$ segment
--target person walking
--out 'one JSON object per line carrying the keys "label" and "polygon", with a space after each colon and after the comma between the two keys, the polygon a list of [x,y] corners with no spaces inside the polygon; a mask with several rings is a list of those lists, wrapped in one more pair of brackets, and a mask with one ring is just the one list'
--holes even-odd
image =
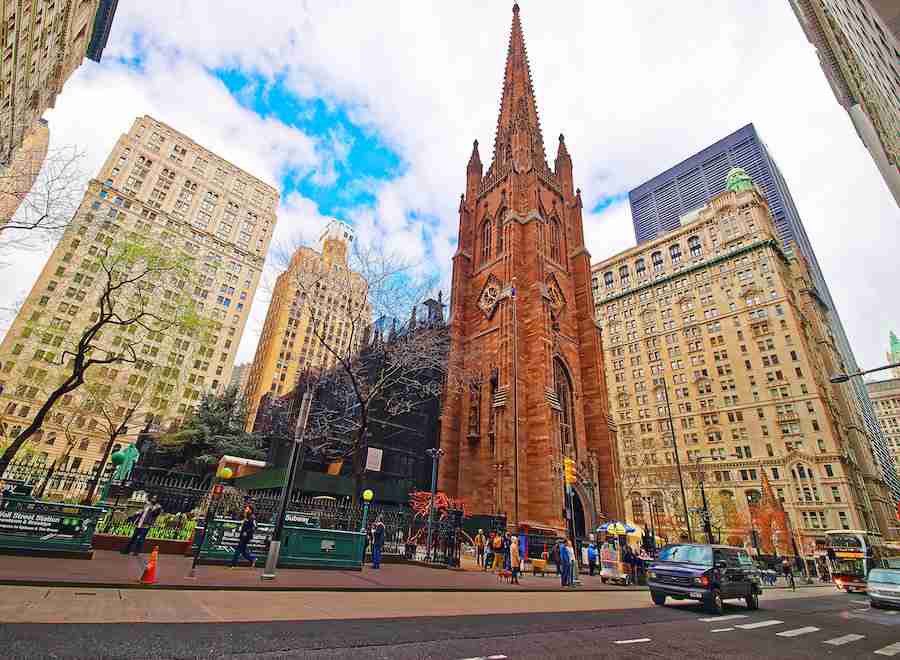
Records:
{"label": "person walking", "polygon": [[797,591],[796,590],[795,582],[792,569],[790,563],[787,558],[783,558],[782,569],[786,582],[786,587],[789,581],[791,587],[793,591]]}
{"label": "person walking", "polygon": [[376,520],[372,528],[372,569],[379,569],[385,537],[385,528],[381,514],[379,515]]}
{"label": "person walking", "polygon": [[475,546],[476,556],[476,562],[479,567],[483,567],[485,559],[485,545],[486,541],[482,529],[479,529],[473,541]]}
{"label": "person walking", "polygon": [[504,560],[503,551],[503,536],[499,533],[497,533],[493,541],[493,561],[492,570],[498,571],[503,569]]}
{"label": "person walking", "polygon": [[256,562],[256,558],[249,550],[249,545],[252,540],[255,533],[256,525],[255,513],[252,506],[248,505],[244,508],[243,518],[240,526],[238,544],[235,549],[229,568],[236,568],[240,557],[242,556],[250,562],[251,567],[255,567]]}
{"label": "person walking", "polygon": [[488,571],[491,567],[493,560],[493,546],[494,532],[491,532],[488,536],[485,542],[485,555],[483,567],[483,571]]}
{"label": "person walking", "polygon": [[590,576],[594,576],[597,567],[598,553],[595,543],[591,542],[588,547],[587,554],[588,552],[589,574]]}
{"label": "person walking", "polygon": [[558,538],[554,543],[554,544],[551,550],[551,558],[555,565],[556,569],[556,575],[559,576],[561,575],[561,550],[560,541]]}
{"label": "person walking", "polygon": [[519,584],[519,580],[518,577],[520,573],[521,561],[518,538],[514,537],[511,540],[510,546],[509,561],[511,569],[511,584]]}
{"label": "person walking", "polygon": [[503,542],[504,564],[504,569],[507,571],[511,571],[510,553],[512,537],[508,531],[504,536]]}
{"label": "person walking", "polygon": [[574,587],[577,577],[578,568],[575,551],[571,539],[566,540],[565,550],[567,554],[569,567],[568,570],[568,586]]}
{"label": "person walking", "polygon": [[128,521],[134,523],[135,527],[131,537],[125,548],[121,550],[121,554],[126,555],[131,552],[137,557],[142,551],[146,536],[158,517],[164,511],[158,502],[157,495],[151,495],[148,500],[143,509],[129,518]]}

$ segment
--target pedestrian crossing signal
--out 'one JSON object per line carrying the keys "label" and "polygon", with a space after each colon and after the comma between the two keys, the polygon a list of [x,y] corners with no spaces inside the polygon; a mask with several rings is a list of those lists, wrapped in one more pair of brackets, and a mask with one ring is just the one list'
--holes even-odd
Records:
{"label": "pedestrian crossing signal", "polygon": [[577,480],[577,474],[575,461],[571,458],[564,458],[564,470],[565,484],[570,485],[575,484]]}

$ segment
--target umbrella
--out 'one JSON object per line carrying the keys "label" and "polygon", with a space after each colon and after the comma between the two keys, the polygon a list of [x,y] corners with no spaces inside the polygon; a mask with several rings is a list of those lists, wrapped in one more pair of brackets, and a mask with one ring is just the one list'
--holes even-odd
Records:
{"label": "umbrella", "polygon": [[633,534],[638,530],[633,526],[626,523],[614,521],[602,524],[598,528],[598,532],[604,532],[608,534],[620,535]]}

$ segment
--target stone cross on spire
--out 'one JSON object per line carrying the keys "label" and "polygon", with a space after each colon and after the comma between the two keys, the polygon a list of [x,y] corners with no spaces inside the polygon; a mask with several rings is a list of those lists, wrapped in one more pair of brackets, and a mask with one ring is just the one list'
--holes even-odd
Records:
{"label": "stone cross on spire", "polygon": [[513,5],[513,17],[508,49],[500,108],[495,138],[493,162],[492,168],[512,162],[517,171],[525,171],[539,165],[544,171],[548,169],[530,71],[519,14],[519,7],[517,3]]}

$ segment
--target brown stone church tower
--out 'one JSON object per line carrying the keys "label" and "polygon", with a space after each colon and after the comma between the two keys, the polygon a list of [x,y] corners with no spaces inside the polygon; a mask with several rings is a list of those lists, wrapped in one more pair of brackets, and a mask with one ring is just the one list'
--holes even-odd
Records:
{"label": "brown stone church tower", "polygon": [[604,517],[617,518],[621,510],[616,485],[615,437],[609,422],[600,333],[594,318],[589,254],[584,245],[581,193],[573,187],[572,160],[561,135],[553,170],[547,163],[518,8],[515,4],[492,161],[485,174],[476,142],[468,164],[466,188],[460,204],[458,248],[453,260],[450,375],[441,428],[440,489],[465,501],[469,514],[505,513],[510,526],[522,524],[565,530],[563,457],[576,459],[580,479],[574,490],[575,529],[582,534]]}

